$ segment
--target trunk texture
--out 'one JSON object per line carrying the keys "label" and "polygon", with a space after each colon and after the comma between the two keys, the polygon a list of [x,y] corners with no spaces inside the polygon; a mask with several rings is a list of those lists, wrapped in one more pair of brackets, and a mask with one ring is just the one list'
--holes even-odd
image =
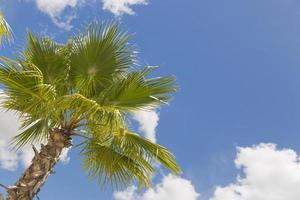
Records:
{"label": "trunk texture", "polygon": [[33,146],[35,154],[31,164],[25,171],[18,181],[12,186],[8,187],[7,191],[8,195],[7,200],[32,200],[46,181],[47,177],[52,173],[53,168],[58,161],[60,156],[63,149],[71,146],[71,139],[70,134],[66,131],[62,129],[56,129],[50,132],[48,141],[47,145],[41,145],[41,149],[39,153]]}

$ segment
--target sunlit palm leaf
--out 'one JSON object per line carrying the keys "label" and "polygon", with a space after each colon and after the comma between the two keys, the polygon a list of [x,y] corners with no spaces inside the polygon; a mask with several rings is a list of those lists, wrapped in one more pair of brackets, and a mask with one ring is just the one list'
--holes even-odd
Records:
{"label": "sunlit palm leaf", "polygon": [[112,105],[119,109],[130,110],[135,110],[139,109],[155,107],[163,103],[167,103],[171,96],[170,95],[171,93],[176,91],[177,87],[174,83],[175,79],[173,76],[148,79],[145,77],[157,67],[148,67],[143,70],[131,72],[126,76],[116,81],[106,90],[99,97],[100,101],[102,100],[104,104]]}
{"label": "sunlit palm leaf", "polygon": [[122,148],[126,148],[128,152],[132,151],[141,152],[148,160],[153,161],[157,161],[159,162],[171,172],[175,174],[179,174],[180,173],[180,169],[174,159],[175,158],[173,154],[168,150],[164,147],[158,144],[156,144],[147,139],[144,138],[137,134],[130,132],[127,131],[122,135],[118,137],[119,143],[125,147]]}
{"label": "sunlit palm leaf", "polygon": [[41,119],[37,121],[30,124],[31,125],[26,125],[28,122],[24,122],[26,123],[24,124],[25,128],[21,133],[14,137],[12,141],[14,144],[16,149],[18,149],[29,143],[34,144],[37,142],[41,142],[47,138],[48,138],[48,131],[49,129],[48,120],[41,120]]}
{"label": "sunlit palm leaf", "polygon": [[150,164],[143,158],[143,155],[135,156],[129,155],[118,146],[107,146],[102,144],[95,141],[92,141],[85,147],[84,152],[85,158],[84,163],[85,161],[84,169],[89,173],[90,177],[97,177],[99,182],[107,183],[111,183],[114,187],[123,187],[127,186],[134,180],[144,186],[149,186],[150,182],[149,175],[155,171]]}
{"label": "sunlit palm leaf", "polygon": [[12,41],[13,37],[11,36],[13,36],[12,31],[9,25],[6,21],[1,11],[0,12],[0,44],[2,43],[4,38],[5,38],[9,41]]}
{"label": "sunlit palm leaf", "polygon": [[89,174],[92,177],[98,178],[99,181],[107,182],[107,180],[110,180],[111,184],[117,187],[127,186],[132,180],[135,180],[143,186],[149,186],[151,174],[155,171],[152,165],[155,162],[159,162],[174,174],[180,174],[180,169],[174,159],[174,155],[171,153],[164,147],[154,143],[136,134],[121,128],[116,133],[115,130],[110,130],[113,134],[105,134],[105,130],[98,130],[100,134],[95,133],[86,143],[83,149],[83,153],[85,157],[84,162],[84,168]]}

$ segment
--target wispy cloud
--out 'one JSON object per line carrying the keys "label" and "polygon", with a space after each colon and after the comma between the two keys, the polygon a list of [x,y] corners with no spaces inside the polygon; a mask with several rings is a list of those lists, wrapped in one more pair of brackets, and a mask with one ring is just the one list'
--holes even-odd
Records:
{"label": "wispy cloud", "polygon": [[145,0],[102,0],[103,4],[103,9],[111,12],[117,16],[120,16],[124,14],[132,15],[135,14],[135,13],[131,7],[135,5],[147,5],[149,1]]}
{"label": "wispy cloud", "polygon": [[46,0],[35,0],[36,5],[39,10],[49,15],[53,22],[55,24],[59,27],[66,30],[70,30],[72,27],[71,23],[73,19],[77,16],[73,13],[74,14],[64,14],[64,11],[68,8],[74,9],[82,0],[50,0],[52,1]]}

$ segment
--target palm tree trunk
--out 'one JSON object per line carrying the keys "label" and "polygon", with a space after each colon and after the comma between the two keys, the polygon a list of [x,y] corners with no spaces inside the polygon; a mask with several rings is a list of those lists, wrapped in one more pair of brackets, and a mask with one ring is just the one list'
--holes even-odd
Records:
{"label": "palm tree trunk", "polygon": [[25,171],[19,180],[12,186],[8,187],[7,191],[8,195],[7,200],[32,200],[34,196],[38,193],[40,189],[46,181],[47,177],[52,173],[53,168],[58,161],[60,156],[63,149],[71,146],[71,139],[70,134],[66,131],[62,129],[55,129],[50,132],[48,141],[47,145],[41,145],[41,149],[39,153],[33,146],[35,154],[31,164]]}

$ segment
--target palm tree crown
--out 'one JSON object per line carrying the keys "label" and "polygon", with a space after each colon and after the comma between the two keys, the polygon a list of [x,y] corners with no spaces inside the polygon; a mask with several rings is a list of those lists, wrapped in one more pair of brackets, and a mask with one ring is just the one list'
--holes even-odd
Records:
{"label": "palm tree crown", "polygon": [[[47,140],[50,130],[59,129],[66,130],[70,136],[80,136],[81,142],[76,146],[80,147],[84,162],[84,168],[91,177],[95,177],[102,183],[110,183],[115,187],[126,186],[134,181],[143,186],[150,186],[149,176],[156,171],[151,163],[158,161],[173,173],[177,174],[181,171],[174,159],[173,155],[164,147],[154,143],[134,132],[130,122],[132,113],[139,110],[151,109],[167,102],[170,98],[170,94],[176,90],[173,77],[146,78],[156,67],[147,67],[141,70],[137,69],[136,53],[134,47],[128,43],[130,35],[121,31],[117,23],[100,24],[95,22],[88,27],[87,31],[72,38],[65,44],[60,44],[46,37],[39,38],[30,33],[28,35],[28,43],[26,49],[14,60],[3,58],[0,70],[0,82],[3,86],[5,98],[2,102],[2,106],[17,113],[22,121],[21,128],[22,132],[14,138],[14,144],[19,148],[32,143]],[[2,27],[0,22],[0,32]]]}

